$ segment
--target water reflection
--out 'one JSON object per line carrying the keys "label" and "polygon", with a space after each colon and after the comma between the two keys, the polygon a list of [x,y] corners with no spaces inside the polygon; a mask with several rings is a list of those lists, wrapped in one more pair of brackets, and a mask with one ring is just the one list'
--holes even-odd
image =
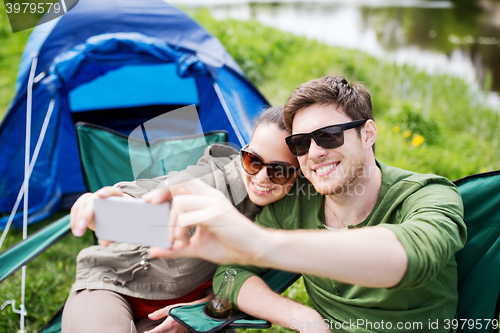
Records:
{"label": "water reflection", "polygon": [[299,35],[303,35],[332,45],[360,49],[374,55],[401,63],[411,63],[432,73],[446,72],[458,75],[488,90],[496,92],[489,97],[500,107],[500,56],[500,3],[490,0],[472,1],[468,0],[442,1],[409,0],[397,1],[374,0],[300,1],[254,2],[239,0],[217,0],[209,1],[183,0],[182,5],[201,6],[209,7],[216,18],[228,17],[245,20],[253,18],[266,25]]}
{"label": "water reflection", "polygon": [[[417,46],[419,50],[444,54],[451,63],[456,62],[457,67],[452,71],[459,74],[464,69],[463,75],[476,79],[481,85],[499,92],[500,88],[500,65],[498,58],[500,51],[500,28],[495,26],[494,11],[487,12],[478,7],[453,6],[449,8],[361,8],[363,20],[366,24],[365,28],[374,30],[380,43],[384,50],[395,52],[410,45]],[[497,2],[498,9],[500,15],[500,4]],[[463,69],[459,64],[463,62]]]}

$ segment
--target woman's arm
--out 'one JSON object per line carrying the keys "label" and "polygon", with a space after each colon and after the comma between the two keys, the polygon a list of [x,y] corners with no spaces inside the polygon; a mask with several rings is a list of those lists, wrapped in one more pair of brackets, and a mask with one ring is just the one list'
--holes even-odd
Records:
{"label": "woman's arm", "polygon": [[[299,323],[305,323],[300,326],[299,332],[331,332],[323,323],[323,318],[319,315],[317,311],[309,307],[282,296],[272,291],[260,277],[252,276],[246,280],[240,289],[238,296],[238,306],[240,310],[258,318],[270,321],[272,323],[290,329],[295,329],[299,328]],[[309,322],[312,325],[304,325]]]}

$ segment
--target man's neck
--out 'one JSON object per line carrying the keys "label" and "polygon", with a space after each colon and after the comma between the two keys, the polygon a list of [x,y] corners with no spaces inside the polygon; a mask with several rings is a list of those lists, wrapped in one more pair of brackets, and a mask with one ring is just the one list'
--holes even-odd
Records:
{"label": "man's neck", "polygon": [[346,228],[350,225],[356,225],[364,221],[369,215],[373,209],[377,201],[381,186],[382,180],[382,176],[381,171],[375,163],[369,169],[370,171],[363,180],[361,188],[357,184],[356,189],[362,188],[364,191],[346,191],[341,195],[327,195],[325,198],[325,205],[324,209],[326,226],[336,229]]}

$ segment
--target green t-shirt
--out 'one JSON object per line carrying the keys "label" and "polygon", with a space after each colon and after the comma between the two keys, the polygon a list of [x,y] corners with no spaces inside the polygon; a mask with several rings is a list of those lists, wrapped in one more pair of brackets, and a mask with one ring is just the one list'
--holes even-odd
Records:
{"label": "green t-shirt", "polygon": [[[332,330],[347,332],[397,332],[426,331],[439,332],[450,331],[446,321],[455,318],[458,297],[455,253],[464,246],[466,239],[466,227],[463,221],[463,206],[461,197],[455,185],[443,177],[419,174],[389,166],[377,161],[382,173],[382,184],[377,201],[371,213],[363,222],[350,228],[379,225],[389,228],[395,233],[408,254],[408,269],[402,281],[393,288],[369,288],[337,282],[330,279],[303,274],[304,284],[314,307],[325,320],[323,325],[327,324]],[[290,230],[303,229],[324,229],[324,196],[317,193],[307,180],[301,178],[286,198],[265,207],[257,217],[256,222],[266,227]],[[254,275],[261,275],[266,269],[248,266],[228,265],[238,271],[231,299],[235,305],[240,287],[247,278]],[[227,266],[220,266],[213,280],[217,289]],[[291,323],[292,328],[297,328],[300,323]]]}

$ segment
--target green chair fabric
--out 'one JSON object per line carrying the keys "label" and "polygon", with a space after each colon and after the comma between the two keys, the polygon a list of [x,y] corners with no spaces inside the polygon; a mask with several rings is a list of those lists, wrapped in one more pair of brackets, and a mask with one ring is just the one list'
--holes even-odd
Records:
{"label": "green chair fabric", "polygon": [[214,319],[208,316],[204,313],[204,309],[208,302],[198,304],[178,307],[172,309],[168,314],[174,319],[192,332],[201,333],[215,333],[223,330],[227,328],[259,328],[263,329],[268,328],[271,326],[268,321],[256,319],[246,319],[249,317],[244,313],[233,314],[230,318],[222,320]]}
{"label": "green chair fabric", "polygon": [[89,191],[93,192],[105,186],[111,186],[121,181],[131,181],[142,178],[152,178],[167,174],[171,171],[180,171],[190,165],[194,165],[203,154],[204,150],[208,145],[219,142],[227,142],[227,131],[214,131],[203,134],[179,138],[162,139],[151,142],[130,138],[122,134],[107,128],[89,123],[79,122],[76,126],[77,137],[84,180]]}
{"label": "green chair fabric", "polygon": [[[39,255],[56,243],[70,232],[70,216],[66,215],[47,226],[39,230],[31,235],[26,239],[19,242],[7,249],[0,254],[0,282],[4,280],[13,274],[18,270],[33,260]],[[62,311],[59,311],[54,318],[41,329],[38,333],[60,333],[61,329],[61,325],[60,320]]]}
{"label": "green chair fabric", "polygon": [[[183,306],[172,308],[169,313],[173,319],[180,323],[192,332],[200,332],[211,333],[216,332],[224,328],[242,328],[246,329],[255,328],[268,328],[272,326],[268,321],[255,318],[242,312],[234,313],[231,318],[222,320],[218,319],[213,319],[205,314],[204,308],[207,303],[197,304],[198,305]],[[300,277],[300,274],[293,273],[270,269],[262,275],[262,278],[273,291],[280,293],[284,291]]]}
{"label": "green chair fabric", "polygon": [[462,196],[464,204],[464,220],[467,225],[468,239],[464,248],[456,254],[456,258],[458,266],[458,278],[459,300],[457,315],[458,332],[499,332],[493,326],[495,320],[498,328],[500,297],[500,171],[496,171],[467,177],[455,182]]}
{"label": "green chair fabric", "polygon": [[69,215],[64,217],[39,230],[31,235],[26,239],[15,244],[1,253],[0,254],[0,282],[4,280],[13,274],[19,269],[30,262],[66,235],[70,232]]}

